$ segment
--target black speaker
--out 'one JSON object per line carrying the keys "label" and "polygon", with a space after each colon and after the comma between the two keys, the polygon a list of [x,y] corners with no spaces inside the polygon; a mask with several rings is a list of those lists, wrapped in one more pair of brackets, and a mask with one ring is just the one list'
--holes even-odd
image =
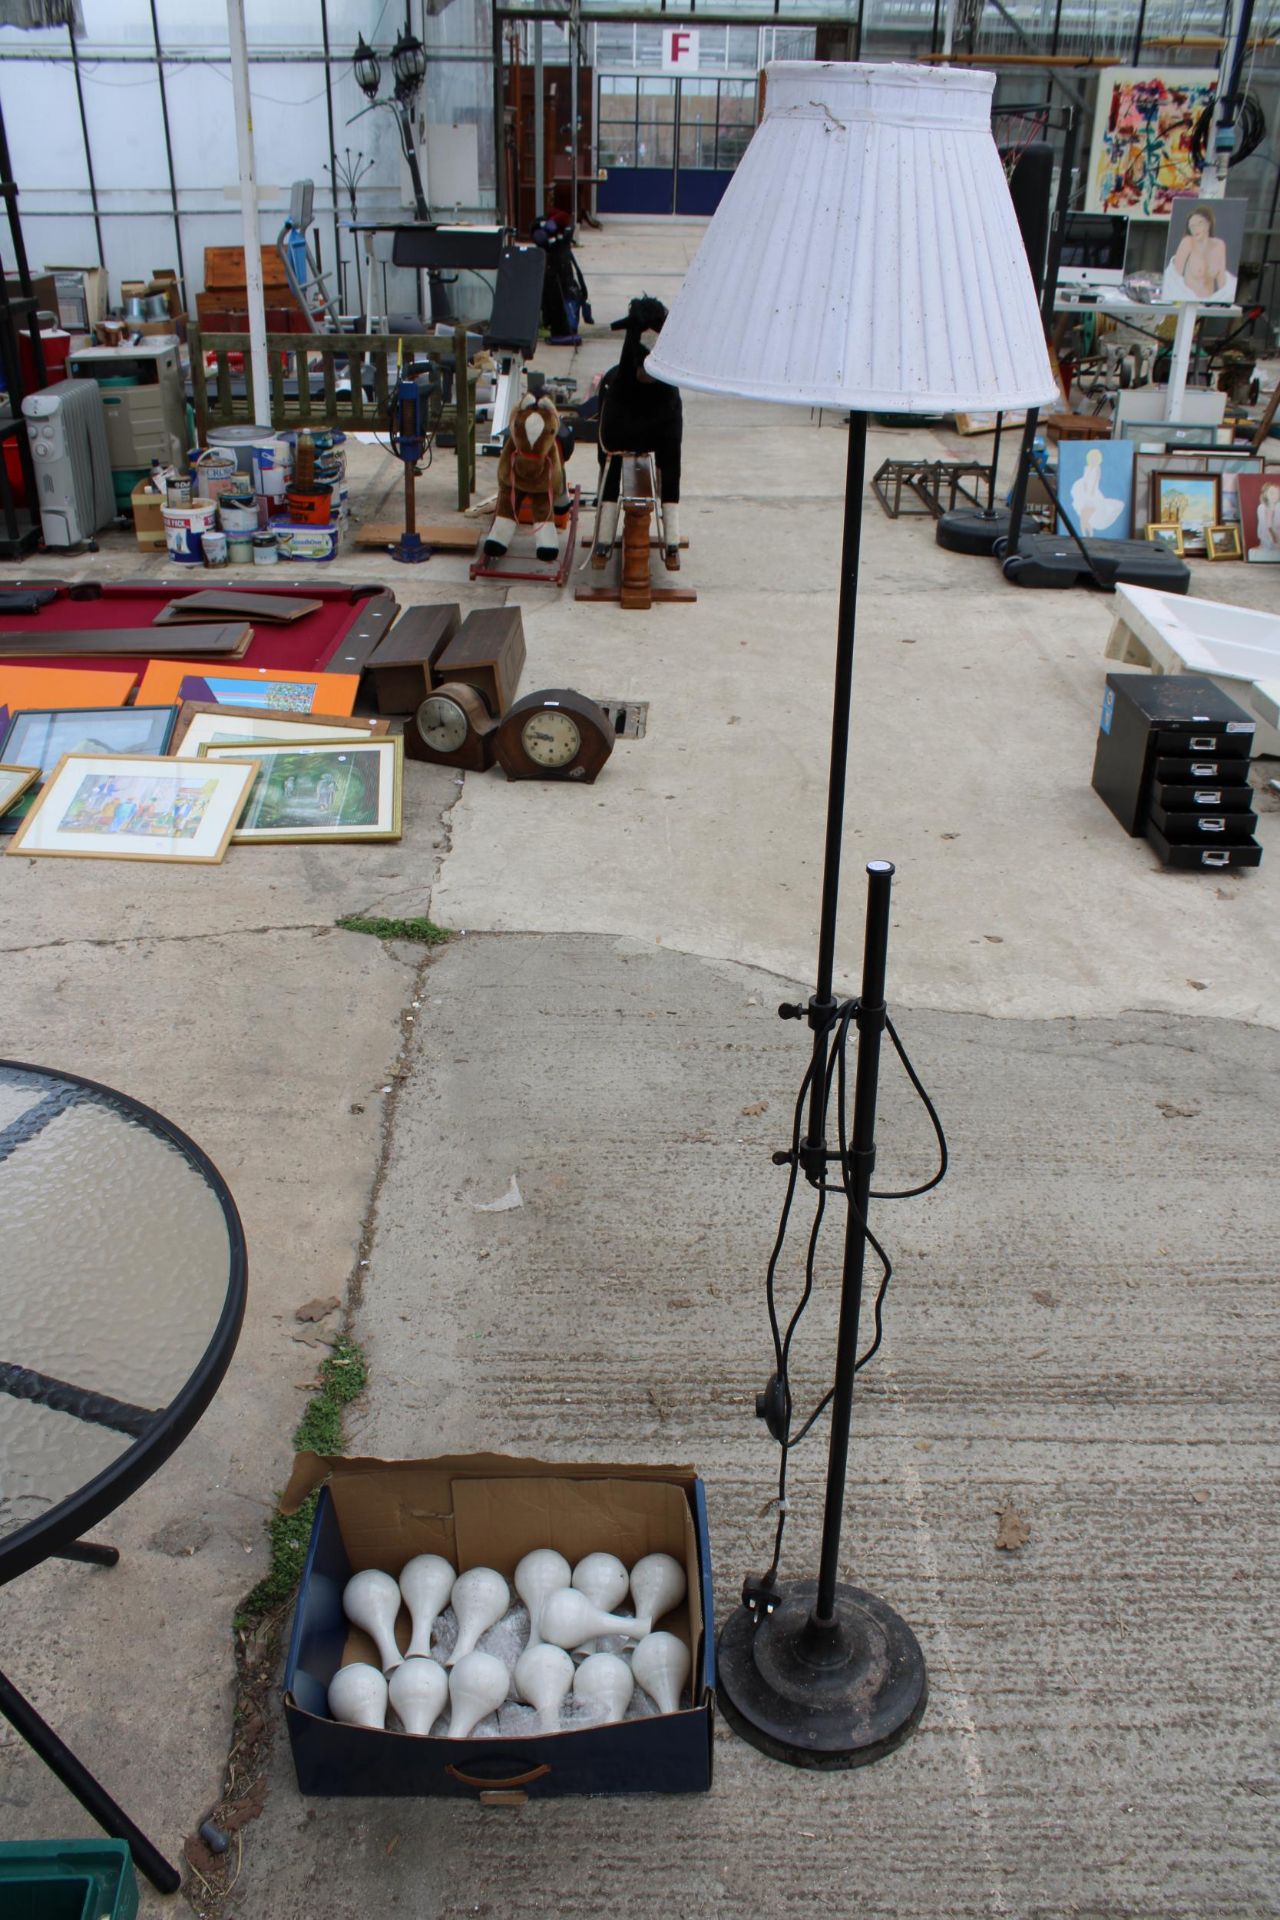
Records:
{"label": "black speaker", "polygon": [[1050,230],[1052,221],[1051,203],[1054,162],[1054,148],[1048,142],[1031,143],[1020,156],[1010,180],[1010,192],[1031,270],[1037,298],[1043,293]]}

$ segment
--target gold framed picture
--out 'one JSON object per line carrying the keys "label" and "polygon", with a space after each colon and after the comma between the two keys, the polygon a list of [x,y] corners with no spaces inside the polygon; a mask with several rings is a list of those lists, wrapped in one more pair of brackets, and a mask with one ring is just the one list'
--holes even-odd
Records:
{"label": "gold framed picture", "polygon": [[1182,527],[1177,521],[1168,522],[1148,522],[1145,529],[1145,536],[1148,541],[1165,545],[1180,557],[1184,555],[1184,547]]}
{"label": "gold framed picture", "polygon": [[261,743],[322,743],[328,741],[349,742],[387,736],[390,723],[387,719],[347,718],[187,701],[181,707],[168,751],[177,758],[198,758],[202,745]]}
{"label": "gold framed picture", "polygon": [[40,768],[14,765],[0,765],[0,813],[4,812],[39,776]]}
{"label": "gold framed picture", "polygon": [[1239,522],[1213,525],[1206,529],[1206,549],[1208,559],[1212,561],[1243,559],[1243,547]]}
{"label": "gold framed picture", "polygon": [[243,751],[239,760],[216,764],[183,762],[167,756],[63,755],[7,850],[9,855],[40,855],[212,864],[221,862],[258,767]]}
{"label": "gold framed picture", "polygon": [[400,838],[403,771],[403,737],[398,735],[355,743],[270,743],[202,745],[198,764],[212,764],[251,754],[260,767],[234,832],[235,842],[389,840]]}

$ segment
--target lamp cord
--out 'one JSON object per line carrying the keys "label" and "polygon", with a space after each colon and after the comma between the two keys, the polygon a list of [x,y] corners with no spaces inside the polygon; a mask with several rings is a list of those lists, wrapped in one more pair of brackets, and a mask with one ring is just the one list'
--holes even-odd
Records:
{"label": "lamp cord", "polygon": [[[787,1516],[787,1481],[790,1452],[810,1433],[834,1398],[834,1384],[792,1433],[793,1407],[789,1371],[793,1341],[814,1292],[816,1258],[829,1194],[842,1192],[867,1242],[880,1262],[881,1274],[873,1306],[874,1334],[869,1346],[855,1362],[855,1374],[871,1360],[882,1344],[884,1304],[893,1269],[891,1259],[854,1202],[847,1120],[849,1032],[861,1005],[857,997],[837,1005],[833,1020],[836,1035],[825,1066],[822,1103],[824,1121],[835,1088],[840,1179],[815,1181],[817,1198],[806,1250],[803,1289],[784,1329],[779,1316],[776,1287],[778,1266],[786,1244],[801,1165],[800,1152],[806,1108],[815,1072],[812,1060],[807,1068],[794,1108],[790,1153],[788,1181],[766,1277],[766,1298],[782,1407],[776,1531],[771,1565],[764,1582],[772,1586],[779,1568]],[[896,1054],[933,1127],[939,1151],[939,1164],[930,1179],[902,1190],[872,1190],[870,1197],[883,1202],[921,1197],[941,1183],[948,1169],[948,1151],[944,1130],[932,1100],[923,1085],[890,1018],[886,1014],[885,1027]]]}

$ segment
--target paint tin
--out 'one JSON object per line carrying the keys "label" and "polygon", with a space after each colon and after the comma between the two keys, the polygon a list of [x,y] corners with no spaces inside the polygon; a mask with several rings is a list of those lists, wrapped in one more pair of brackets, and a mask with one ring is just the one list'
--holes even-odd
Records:
{"label": "paint tin", "polygon": [[336,522],[320,526],[292,524],[287,521],[280,520],[273,523],[277,531],[281,553],[293,562],[324,563],[336,558],[340,544],[341,528]]}
{"label": "paint tin", "polygon": [[271,435],[268,439],[254,444],[250,450],[251,470],[255,492],[275,502],[283,499],[292,473],[293,451],[286,435]]}
{"label": "paint tin", "polygon": [[257,498],[243,493],[224,492],[218,501],[219,522],[223,530],[229,534],[241,533],[251,535],[261,529],[262,521]]}
{"label": "paint tin", "polygon": [[175,479],[168,481],[166,493],[166,504],[173,508],[181,508],[190,506],[192,502],[192,485],[189,479]]}
{"label": "paint tin", "polygon": [[205,450],[194,449],[188,454],[189,474],[193,495],[217,501],[223,493],[235,490],[240,479],[235,454],[211,447]]}
{"label": "paint tin", "polygon": [[263,532],[259,531],[253,535],[253,563],[258,566],[267,566],[277,564],[279,557],[277,535],[272,531]]}
{"label": "paint tin", "polygon": [[169,559],[184,564],[200,564],[203,558],[202,547],[204,534],[215,529],[216,509],[211,501],[201,499],[184,506],[167,506],[161,511]]}
{"label": "paint tin", "polygon": [[253,534],[246,532],[239,532],[226,535],[228,560],[230,565],[244,565],[252,563],[254,557]]}
{"label": "paint tin", "polygon": [[211,529],[202,535],[202,556],[204,565],[209,568],[227,567],[229,554],[228,537],[224,532]]}

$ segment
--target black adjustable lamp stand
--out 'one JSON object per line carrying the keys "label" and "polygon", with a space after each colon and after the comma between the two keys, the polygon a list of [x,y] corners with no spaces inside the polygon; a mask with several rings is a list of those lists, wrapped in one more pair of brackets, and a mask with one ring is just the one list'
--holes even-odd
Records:
{"label": "black adjustable lamp stand", "polygon": [[[911,1628],[880,1599],[838,1580],[843,1511],[873,1165],[880,1046],[887,1018],[884,994],[893,865],[870,861],[860,1000],[841,1008],[833,993],[867,427],[866,413],[850,414],[830,767],[816,989],[806,1007],[783,1005],[783,1018],[807,1018],[813,1034],[812,1061],[807,1077],[808,1127],[793,1154],[775,1155],[820,1188],[836,1173],[848,1202],[819,1579],[778,1583],[775,1568],[744,1585],[742,1602],[722,1628],[718,1649],[720,1706],[741,1736],[775,1758],[810,1768],[850,1768],[882,1757],[907,1737],[924,1712],[927,1690],[925,1660]],[[832,1150],[827,1143],[827,1112],[839,1035],[853,1021],[859,1034],[851,1137]],[[790,1420],[789,1393],[776,1374],[757,1409],[785,1447]]]}

